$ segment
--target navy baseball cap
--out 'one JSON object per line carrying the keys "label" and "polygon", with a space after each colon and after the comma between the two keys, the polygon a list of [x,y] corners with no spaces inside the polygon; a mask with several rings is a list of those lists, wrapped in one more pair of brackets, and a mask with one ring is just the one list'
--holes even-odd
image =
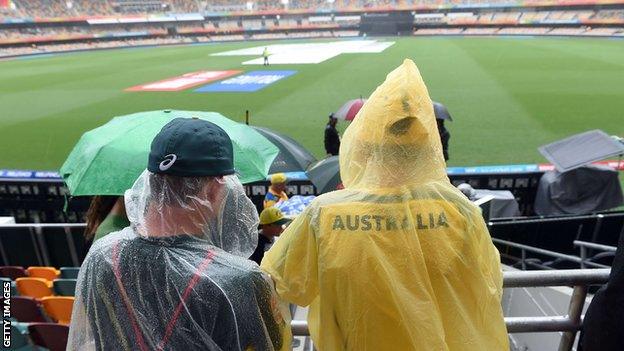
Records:
{"label": "navy baseball cap", "polygon": [[215,124],[198,118],[176,118],[165,125],[152,141],[148,162],[148,170],[153,173],[177,176],[220,176],[234,174],[233,155],[233,147],[231,139],[223,129]]}

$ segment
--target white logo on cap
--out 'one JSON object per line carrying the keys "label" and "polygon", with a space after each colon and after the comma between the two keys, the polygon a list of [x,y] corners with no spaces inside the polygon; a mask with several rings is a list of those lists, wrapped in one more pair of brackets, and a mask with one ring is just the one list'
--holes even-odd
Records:
{"label": "white logo on cap", "polygon": [[175,162],[177,159],[177,155],[173,154],[170,154],[166,155],[164,160],[159,164],[159,168],[161,171],[165,171],[169,169]]}

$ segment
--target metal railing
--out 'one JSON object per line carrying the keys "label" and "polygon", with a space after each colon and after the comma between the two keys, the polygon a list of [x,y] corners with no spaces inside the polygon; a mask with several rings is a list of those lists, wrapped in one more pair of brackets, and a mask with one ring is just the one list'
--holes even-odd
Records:
{"label": "metal railing", "polygon": [[[560,270],[525,271],[503,271],[503,288],[551,287],[556,286],[573,286],[573,291],[570,301],[567,315],[563,316],[507,317],[505,319],[508,333],[557,332],[563,332],[560,343],[559,351],[571,351],[577,332],[582,324],[582,311],[587,294],[588,286],[602,284],[608,281],[610,270],[607,266],[588,261],[584,250],[591,249],[609,252],[615,252],[615,247],[574,240],[574,245],[581,248],[581,257],[573,256],[493,238],[494,242],[523,250],[522,259],[526,261],[526,252],[531,252],[578,263],[583,266],[600,267],[596,269]],[[33,241],[43,242],[42,238],[34,238],[41,235],[41,228],[65,228],[66,235],[71,239],[68,231],[72,228],[84,228],[86,224],[69,224],[65,223],[51,224],[2,224],[0,228],[30,228]],[[293,334],[297,336],[309,336],[307,321],[295,320],[291,324]],[[0,241],[0,254],[4,256],[4,249]],[[75,257],[75,248],[71,254]],[[527,268],[524,262],[523,269]]]}
{"label": "metal railing", "polygon": [[[542,287],[565,286],[574,286],[570,301],[567,315],[563,316],[508,317],[504,317],[508,333],[558,332],[563,332],[558,351],[571,351],[577,333],[581,328],[583,316],[582,312],[587,293],[588,286],[607,283],[611,269],[584,269],[578,270],[518,271],[503,271],[503,288]],[[299,320],[293,320],[290,325],[294,336],[308,336],[309,332],[307,322]]]}
{"label": "metal railing", "polygon": [[[526,270],[528,265],[534,266],[543,269],[555,269],[555,268],[527,261],[527,252],[530,252],[551,257],[554,258],[577,263],[578,263],[581,269],[589,267],[596,268],[611,268],[608,266],[590,261],[586,256],[586,252],[583,246],[581,246],[581,257],[565,254],[517,243],[512,242],[496,238],[492,238],[492,242],[515,248],[520,249],[521,253],[520,262],[522,270]],[[608,246],[604,247],[616,249],[615,248]],[[600,244],[592,244],[597,246]]]}

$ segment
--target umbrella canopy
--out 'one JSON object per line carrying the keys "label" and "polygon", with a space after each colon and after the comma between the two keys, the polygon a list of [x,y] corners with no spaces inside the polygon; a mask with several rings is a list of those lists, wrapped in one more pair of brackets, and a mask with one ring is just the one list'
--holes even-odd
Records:
{"label": "umbrella canopy", "polygon": [[253,126],[255,130],[275,145],[279,149],[279,153],[275,158],[269,170],[269,174],[288,172],[304,172],[312,163],[316,162],[316,158],[311,153],[295,140],[288,136],[274,131],[268,128]]}
{"label": "umbrella canopy", "polygon": [[67,184],[72,195],[122,195],[126,189],[130,188],[142,171],[146,169],[148,156],[152,140],[165,124],[176,118],[183,117],[187,118],[195,117],[209,121],[223,128],[232,140],[234,149],[234,161],[236,170],[241,182],[246,183],[264,179],[267,175],[270,167],[280,150],[263,136],[247,125],[235,122],[215,112],[183,111],[164,110],[158,111],[142,112],[114,118],[104,125],[85,133],[76,145],[61,168],[60,173]]}
{"label": "umbrella canopy", "polygon": [[352,121],[355,117],[366,101],[366,99],[359,98],[361,99],[357,99],[351,100],[345,103],[338,111],[333,114],[335,118],[344,120],[348,121]]}
{"label": "umbrella canopy", "polygon": [[452,121],[452,118],[446,107],[442,104],[434,101],[433,104],[435,116],[436,119],[447,120]]}
{"label": "umbrella canopy", "polygon": [[315,185],[318,193],[321,194],[336,190],[342,182],[340,175],[339,162],[339,156],[331,156],[318,162],[308,169],[306,173],[311,182]]}

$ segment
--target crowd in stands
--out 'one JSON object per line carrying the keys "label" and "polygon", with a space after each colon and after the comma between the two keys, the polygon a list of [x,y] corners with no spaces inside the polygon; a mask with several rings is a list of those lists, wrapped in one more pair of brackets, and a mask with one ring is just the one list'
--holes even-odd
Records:
{"label": "crowd in stands", "polygon": [[166,34],[166,28],[159,25],[134,25],[130,27],[126,25],[109,25],[107,26],[92,26],[40,27],[29,27],[4,29],[0,30],[0,40],[14,40],[45,37],[68,37],[84,35],[104,35],[114,33],[121,33],[128,34],[133,33],[148,32],[153,34],[157,33]]}
{"label": "crowd in stands", "polygon": [[[336,0],[332,2],[325,0],[290,0],[285,3],[280,0],[213,0],[207,1],[191,0],[71,0],[12,0],[12,8],[0,8],[0,17],[65,17],[137,14],[182,13],[241,11],[294,10],[303,10],[360,9],[365,9],[377,7],[403,8],[408,7],[447,7],[461,5],[467,5],[471,6],[485,4],[515,5],[517,1],[503,0],[359,0]],[[555,5],[558,1],[551,0]],[[546,3],[549,1],[543,1],[539,3]]]}
{"label": "crowd in stands", "polygon": [[134,39],[124,39],[101,41],[78,42],[51,44],[35,44],[27,46],[5,47],[0,49],[0,58],[4,57],[21,55],[50,53],[70,51],[98,49],[119,48],[141,46],[151,46],[181,44],[234,41],[251,40],[291,39],[308,38],[322,38],[355,37],[360,33],[356,30],[343,30],[339,31],[311,31],[284,33],[261,33],[252,35],[232,34],[213,36],[181,37],[158,37]]}

